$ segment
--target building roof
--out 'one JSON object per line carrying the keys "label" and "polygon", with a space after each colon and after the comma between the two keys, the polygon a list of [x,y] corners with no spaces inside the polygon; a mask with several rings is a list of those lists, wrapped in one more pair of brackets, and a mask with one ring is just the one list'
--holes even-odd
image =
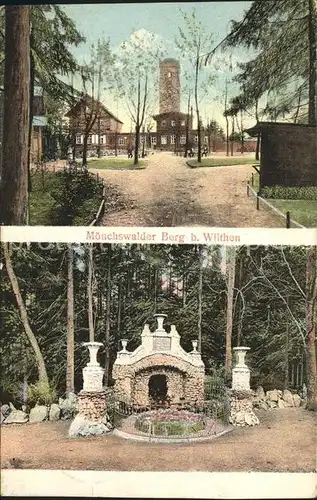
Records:
{"label": "building roof", "polygon": [[[88,102],[93,100],[92,97],[87,94],[77,101],[73,107],[67,112],[65,116],[67,117],[71,116],[71,115],[80,104],[81,103],[85,101]],[[116,121],[122,124],[124,123],[112,113],[102,102],[95,99],[95,102],[100,106],[103,111]]]}
{"label": "building roof", "polygon": [[259,122],[254,125],[253,127],[243,130],[246,132],[251,136],[256,136],[263,130],[267,128],[274,127],[295,127],[302,128],[306,127],[317,128],[313,126],[308,124],[303,124],[284,122],[278,122],[262,121],[264,122]]}
{"label": "building roof", "polygon": [[179,115],[180,118],[186,118],[188,115],[185,113],[180,112],[176,111],[171,111],[169,112],[161,113],[152,116],[154,120],[157,120],[161,118],[168,118],[169,116],[174,117],[177,115]]}

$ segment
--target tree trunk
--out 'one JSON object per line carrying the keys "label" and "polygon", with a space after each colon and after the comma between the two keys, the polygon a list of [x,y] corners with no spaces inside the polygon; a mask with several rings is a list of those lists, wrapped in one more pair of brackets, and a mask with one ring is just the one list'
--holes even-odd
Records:
{"label": "tree trunk", "polygon": [[106,310],[105,333],[105,385],[108,386],[109,378],[110,356],[110,325],[111,303],[111,265],[112,251],[111,244],[109,244],[108,247],[107,271],[107,281],[106,304]]}
{"label": "tree trunk", "polygon": [[234,138],[235,131],[234,122],[234,116],[230,117],[232,118],[232,122],[231,137],[231,142],[230,140],[231,144],[230,144],[231,146],[231,156],[233,156],[234,150],[233,152]]}
{"label": "tree trunk", "polygon": [[85,135],[84,133],[83,144],[82,161],[83,168],[87,166],[87,159],[88,141],[88,135],[90,135],[86,133]]}
{"label": "tree trunk", "polygon": [[307,249],[306,278],[306,317],[307,339],[307,408],[317,410],[317,378],[316,355],[316,316],[317,308],[316,304],[317,300],[317,246],[312,246]]}
{"label": "tree trunk", "polygon": [[197,159],[198,163],[201,163],[201,126],[199,110],[198,97],[198,85],[199,65],[199,54],[197,54],[196,62],[195,75],[195,101],[196,113],[197,123],[198,143],[198,152]]}
{"label": "tree trunk", "polygon": [[203,247],[199,245],[199,269],[198,290],[198,321],[197,325],[198,333],[198,351],[201,352],[202,336],[202,325],[201,327],[202,319],[202,304],[203,282]]}
{"label": "tree trunk", "polygon": [[93,308],[93,292],[92,288],[93,268],[93,245],[89,245],[88,252],[89,250],[88,259],[88,270],[87,287],[88,309],[88,316],[89,336],[89,342],[94,342],[94,331]]}
{"label": "tree trunk", "polygon": [[135,140],[134,159],[134,165],[138,165],[139,159],[139,147],[140,133],[140,129],[139,125],[136,125],[135,128]]}
{"label": "tree trunk", "polygon": [[190,113],[190,93],[189,91],[188,98],[187,114],[186,125],[186,141],[184,157],[186,158],[189,147],[189,137]]}
{"label": "tree trunk", "polygon": [[317,23],[316,0],[309,0],[308,4],[309,8],[308,21],[309,50],[309,100],[308,119],[308,123],[312,126],[316,126],[317,120],[317,107],[316,90],[317,80],[316,76],[317,70],[317,55],[316,57],[317,49],[317,35],[316,37]]}
{"label": "tree trunk", "polygon": [[30,6],[8,5],[5,8],[5,58],[4,81],[4,112],[3,135],[2,182],[0,212],[0,223],[7,225],[25,225],[27,218],[28,194],[28,147],[29,125],[30,89],[30,44],[29,40],[30,28]]}
{"label": "tree trunk", "polygon": [[67,284],[67,356],[66,379],[66,394],[69,394],[70,392],[74,392],[74,293],[73,270],[73,250],[70,244],[68,250],[68,261]]}
{"label": "tree trunk", "polygon": [[227,309],[226,332],[226,339],[225,346],[226,344],[225,355],[225,368],[226,378],[228,381],[231,377],[232,353],[232,337],[233,315],[233,299],[234,295],[235,273],[236,251],[235,247],[227,247],[228,257],[227,261],[228,263],[228,272],[227,295]]}
{"label": "tree trunk", "polygon": [[18,307],[22,324],[24,328],[25,333],[34,351],[35,357],[37,364],[39,376],[39,381],[48,383],[48,378],[44,358],[41,352],[39,345],[30,325],[25,305],[22,298],[18,281],[13,268],[10,255],[9,247],[7,242],[2,242],[5,263],[8,275],[15,297]]}

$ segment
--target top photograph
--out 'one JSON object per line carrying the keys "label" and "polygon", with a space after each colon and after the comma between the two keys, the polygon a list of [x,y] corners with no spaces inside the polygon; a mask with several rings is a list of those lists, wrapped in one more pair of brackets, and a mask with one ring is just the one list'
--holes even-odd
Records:
{"label": "top photograph", "polygon": [[117,227],[134,226],[153,227],[308,228],[317,227],[317,7],[316,0],[254,0],[254,1],[142,3],[3,5],[0,9],[0,224],[7,226],[94,226]]}

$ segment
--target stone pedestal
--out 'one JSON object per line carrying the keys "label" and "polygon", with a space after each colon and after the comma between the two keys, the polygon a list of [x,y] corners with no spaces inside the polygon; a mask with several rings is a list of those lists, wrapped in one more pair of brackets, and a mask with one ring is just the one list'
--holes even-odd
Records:
{"label": "stone pedestal", "polygon": [[245,357],[250,348],[246,347],[237,347],[233,349],[236,354],[236,365],[232,371],[232,389],[230,392],[230,423],[235,426],[258,425],[260,421],[253,411],[253,391],[250,390],[250,371],[248,367],[245,363]]}
{"label": "stone pedestal", "polygon": [[95,342],[88,342],[83,345],[89,348],[90,357],[90,361],[83,370],[83,389],[78,395],[78,413],[72,423],[69,430],[69,436],[75,437],[78,436],[89,436],[106,434],[112,430],[112,427],[106,412],[107,407],[106,402],[106,395],[102,384],[104,371],[100,366],[97,360],[97,352],[102,344]]}

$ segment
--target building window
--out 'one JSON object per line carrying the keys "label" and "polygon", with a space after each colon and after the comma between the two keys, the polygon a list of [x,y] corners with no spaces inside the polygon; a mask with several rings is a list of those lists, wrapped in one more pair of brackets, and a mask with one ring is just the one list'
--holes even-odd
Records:
{"label": "building window", "polygon": [[180,139],[180,144],[182,144],[182,145],[186,144],[186,136],[181,136]]}
{"label": "building window", "polygon": [[175,120],[171,120],[171,126],[174,127],[176,126],[176,121]]}
{"label": "building window", "polygon": [[89,134],[87,140],[87,144],[92,144],[92,134]]}
{"label": "building window", "polygon": [[167,137],[165,136],[161,136],[161,143],[162,145],[166,145],[167,143]]}
{"label": "building window", "polygon": [[182,120],[181,122],[181,126],[184,127],[185,125],[185,120]]}
{"label": "building window", "polygon": [[171,135],[170,138],[170,142],[171,144],[175,144],[176,136],[175,135]]}
{"label": "building window", "polygon": [[197,141],[198,143],[198,135],[196,135],[194,139],[196,143]]}
{"label": "building window", "polygon": [[162,120],[161,122],[161,126],[163,127],[166,126],[166,120]]}
{"label": "building window", "polygon": [[125,137],[119,137],[118,142],[119,145],[122,146],[125,144]]}
{"label": "building window", "polygon": [[207,144],[208,144],[208,136],[205,136],[204,139],[204,143]]}
{"label": "building window", "polygon": [[82,139],[81,134],[76,134],[76,144],[80,144],[82,143]]}
{"label": "building window", "polygon": [[155,136],[151,136],[151,143],[152,145],[156,145],[157,143],[157,137]]}
{"label": "building window", "polygon": [[142,145],[145,141],[145,138],[142,134],[140,137],[140,142]]}

